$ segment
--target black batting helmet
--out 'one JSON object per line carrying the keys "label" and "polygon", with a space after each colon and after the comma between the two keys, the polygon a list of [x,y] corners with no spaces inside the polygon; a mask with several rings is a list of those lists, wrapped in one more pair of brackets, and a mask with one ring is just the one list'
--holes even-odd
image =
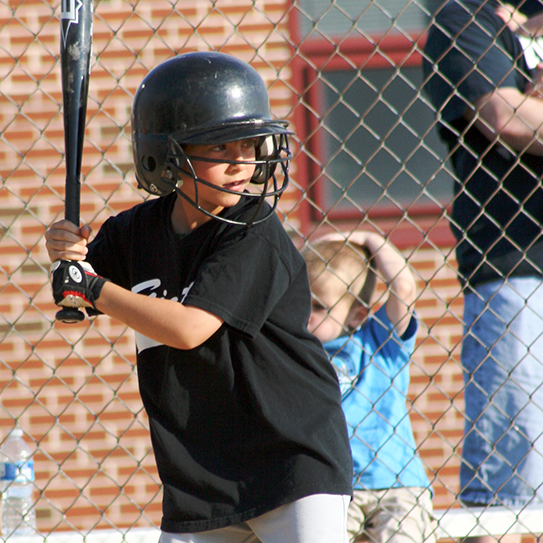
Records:
{"label": "black batting helmet", "polygon": [[[288,122],[272,118],[266,86],[256,70],[246,63],[230,55],[216,52],[195,52],[177,56],[164,62],[152,70],[143,80],[136,93],[132,110],[132,130],[133,156],[139,185],[150,194],[164,196],[175,190],[199,210],[210,216],[199,204],[188,197],[178,185],[180,172],[189,176],[197,183],[210,184],[195,175],[189,158],[184,152],[184,145],[214,145],[252,138],[256,139],[255,171],[250,183],[261,185],[262,190],[255,193],[244,192],[242,197],[263,199],[271,196],[274,200],[270,211],[260,222],[268,218],[275,209],[279,198],[288,185],[288,165],[292,156],[288,147]],[[278,163],[281,167],[280,183],[275,173]],[[215,190],[231,191],[214,186]],[[211,215],[220,220],[226,219]]]}

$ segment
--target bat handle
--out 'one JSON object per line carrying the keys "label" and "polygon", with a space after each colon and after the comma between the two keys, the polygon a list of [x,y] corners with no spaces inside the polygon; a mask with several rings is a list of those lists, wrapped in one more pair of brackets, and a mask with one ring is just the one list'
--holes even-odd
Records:
{"label": "bat handle", "polygon": [[78,323],[83,321],[85,317],[83,312],[75,308],[63,308],[57,312],[55,316],[56,320],[65,323],[71,324]]}
{"label": "bat handle", "polygon": [[[79,175],[68,176],[66,181],[65,212],[65,218],[75,224],[79,226],[80,206],[80,179]],[[55,318],[56,320],[64,323],[71,324],[82,322],[86,317],[83,312],[75,308],[63,308],[56,313]]]}

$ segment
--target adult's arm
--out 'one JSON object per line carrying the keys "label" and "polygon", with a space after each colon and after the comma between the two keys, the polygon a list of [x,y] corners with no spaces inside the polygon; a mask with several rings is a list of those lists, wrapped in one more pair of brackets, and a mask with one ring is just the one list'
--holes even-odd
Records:
{"label": "adult's arm", "polygon": [[469,121],[474,121],[475,125],[484,136],[491,141],[500,141],[517,152],[526,152],[543,157],[543,99],[523,94],[519,90],[509,87],[501,87],[492,93],[484,95],[474,102],[475,109],[468,109],[464,114],[464,118]]}
{"label": "adult's arm", "polygon": [[495,11],[496,15],[506,23],[510,30],[520,36],[535,37],[543,36],[543,13],[538,13],[529,18],[513,6],[506,4],[504,5],[499,5]]}

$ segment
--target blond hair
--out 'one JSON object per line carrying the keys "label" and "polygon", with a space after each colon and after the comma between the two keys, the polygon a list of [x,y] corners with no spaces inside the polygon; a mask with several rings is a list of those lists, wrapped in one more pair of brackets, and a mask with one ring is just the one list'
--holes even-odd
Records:
{"label": "blond hair", "polygon": [[[368,276],[370,255],[369,251],[365,248],[343,241],[319,240],[308,245],[301,251],[307,266],[310,282],[322,284],[327,282],[339,285],[356,300],[368,305],[373,291],[374,284],[369,288],[370,292],[363,294]],[[332,281],[334,277],[340,281]]]}

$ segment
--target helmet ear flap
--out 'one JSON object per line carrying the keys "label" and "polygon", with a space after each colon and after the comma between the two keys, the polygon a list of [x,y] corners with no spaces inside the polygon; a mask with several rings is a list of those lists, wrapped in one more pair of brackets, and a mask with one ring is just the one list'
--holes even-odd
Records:
{"label": "helmet ear flap", "polygon": [[262,184],[267,182],[271,177],[275,171],[276,165],[275,163],[271,163],[268,161],[275,159],[278,153],[278,144],[276,136],[272,135],[262,137],[256,147],[255,158],[259,161],[264,161],[264,163],[256,165],[254,173],[252,177],[251,182],[255,184]]}

